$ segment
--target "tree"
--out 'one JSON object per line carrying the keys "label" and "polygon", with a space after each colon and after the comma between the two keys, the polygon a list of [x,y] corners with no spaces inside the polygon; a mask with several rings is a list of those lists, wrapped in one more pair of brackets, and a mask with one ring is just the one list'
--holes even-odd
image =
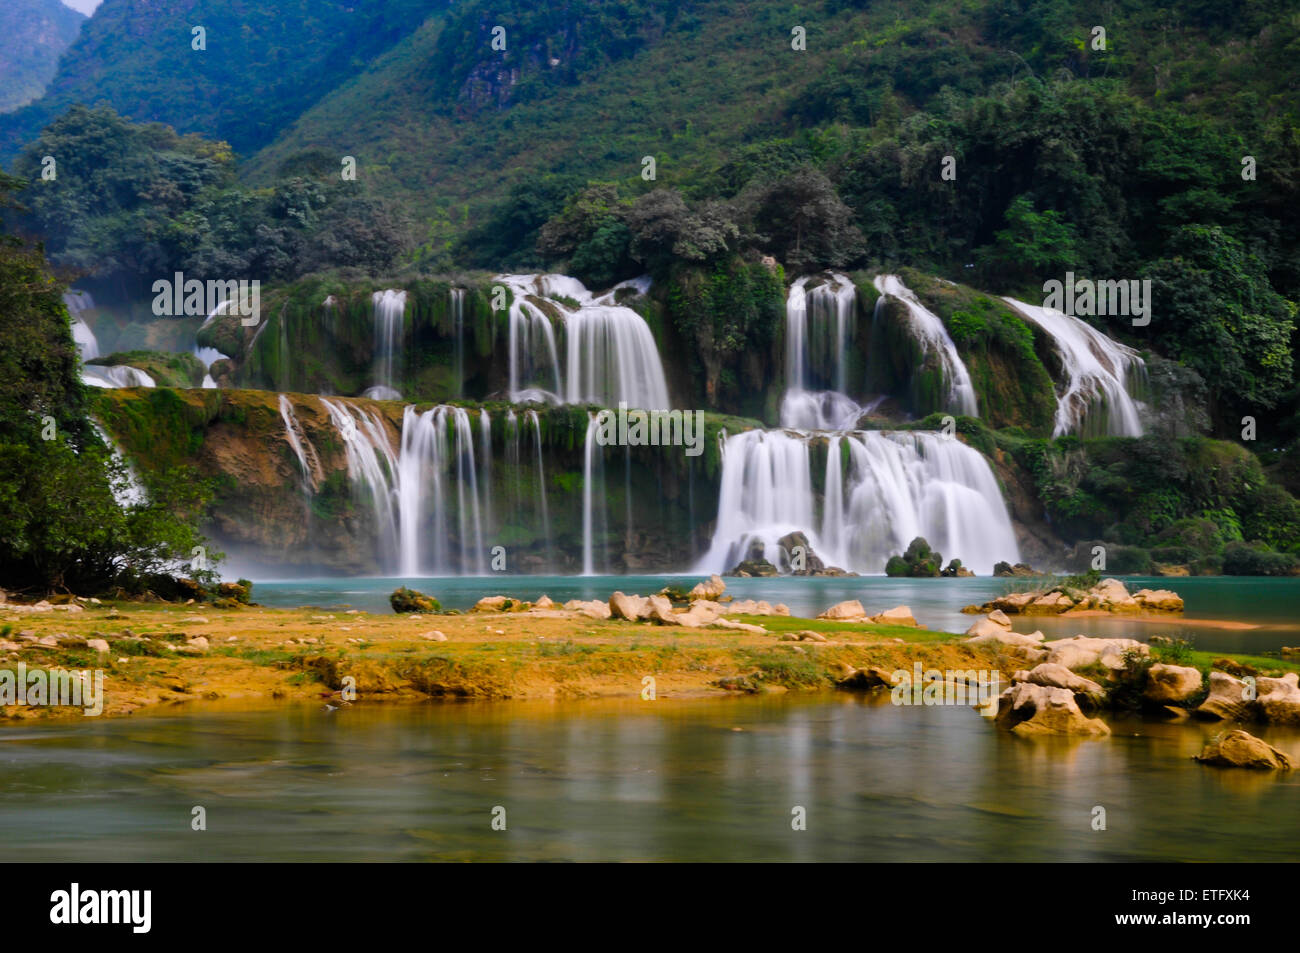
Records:
{"label": "tree", "polygon": [[840,198],[832,182],[823,172],[810,166],[804,166],[780,178],[748,188],[738,203],[748,214],[751,243],[772,253],[793,273],[806,272],[828,267],[844,267],[861,258],[865,251],[861,232],[853,222],[853,213]]}

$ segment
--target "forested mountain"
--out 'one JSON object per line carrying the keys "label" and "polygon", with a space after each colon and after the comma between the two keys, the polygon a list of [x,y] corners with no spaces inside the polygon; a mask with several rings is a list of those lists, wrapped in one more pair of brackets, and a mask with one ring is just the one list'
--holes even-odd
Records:
{"label": "forested mountain", "polygon": [[66,55],[44,95],[24,109],[0,119],[0,156],[9,159],[47,124],[73,104],[106,102],[135,120],[165,122],[181,132],[197,132],[227,141],[245,155],[268,143],[283,128],[330,91],[365,68],[371,60],[417,26],[430,13],[446,8],[444,0],[104,0]]}
{"label": "forested mountain", "polygon": [[39,97],[55,74],[60,57],[77,36],[85,17],[57,0],[7,0],[0,8],[0,113],[15,109]]}

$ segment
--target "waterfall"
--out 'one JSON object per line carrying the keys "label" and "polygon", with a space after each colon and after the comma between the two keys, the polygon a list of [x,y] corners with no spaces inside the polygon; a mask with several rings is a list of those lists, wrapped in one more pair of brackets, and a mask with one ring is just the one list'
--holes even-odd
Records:
{"label": "waterfall", "polygon": [[583,535],[583,575],[594,575],[593,533],[594,481],[595,458],[599,452],[597,445],[596,434],[598,429],[597,416],[593,413],[590,417],[584,444],[583,499],[582,521]]}
{"label": "waterfall", "polygon": [[456,480],[459,524],[460,567],[463,574],[472,561],[480,575],[486,571],[475,459],[473,433],[467,412],[461,408],[450,408],[453,418],[455,437]]}
{"label": "waterfall", "polygon": [[355,489],[369,498],[380,546],[381,562],[390,565],[397,561],[399,551],[397,513],[392,490],[394,477],[398,469],[398,461],[393,452],[382,421],[374,412],[352,407],[340,401],[320,398],[344,444],[350,481]]}
{"label": "waterfall", "polygon": [[554,328],[548,315],[528,297],[541,295],[535,287],[535,276],[502,275],[497,279],[511,289],[512,299],[508,315],[508,384],[510,400],[517,402],[559,402],[561,390],[560,368]]}
{"label": "waterfall", "polygon": [[278,398],[279,413],[285,425],[286,437],[301,470],[302,490],[309,495],[314,493],[323,478],[323,472],[317,453],[303,431],[290,401],[286,395],[280,394]]}
{"label": "waterfall", "polygon": [[[1062,361],[1065,379],[1057,394],[1058,402],[1053,437],[1072,432],[1083,435],[1141,436],[1143,432],[1139,409],[1128,389],[1129,382],[1145,378],[1145,363],[1134,349],[1113,340],[1084,321],[1057,310],[1032,305],[1010,298],[1004,298],[1014,309],[1049,335]],[[1099,415],[1103,418],[1101,427],[1095,421]]]}
{"label": "waterfall", "polygon": [[465,289],[461,288],[451,288],[449,292],[455,339],[455,362],[457,395],[464,397],[464,311]]}
{"label": "waterfall", "polygon": [[192,352],[204,366],[205,372],[201,387],[205,389],[216,389],[218,386],[210,373],[211,366],[215,361],[230,358],[216,348],[200,346],[196,343],[192,348]]}
{"label": "waterfall", "polygon": [[[842,274],[828,273],[824,278],[800,277],[792,285],[786,298],[788,387],[799,390],[832,390],[841,394],[848,394],[846,360],[849,332],[853,322],[856,303],[856,290],[851,280]],[[810,288],[809,281],[819,282]]]}
{"label": "waterfall", "polygon": [[848,371],[849,338],[854,323],[856,306],[856,288],[848,276],[828,271],[825,275],[799,277],[789,288],[786,305],[787,386],[780,407],[781,427],[802,430],[839,431],[853,429],[862,415],[875,407],[883,397],[863,406],[849,396]]}
{"label": "waterfall", "polygon": [[482,409],[479,416],[481,445],[481,451],[482,521],[485,533],[490,537],[495,529],[491,485],[492,453],[491,420],[488,410]]}
{"label": "waterfall", "polygon": [[113,460],[124,467],[124,478],[122,482],[114,482],[111,488],[116,504],[122,509],[146,503],[148,499],[147,492],[134,466],[129,462],[103,426],[92,417],[87,420],[91,427],[109,451]]}
{"label": "waterfall", "polygon": [[[790,532],[804,532],[814,553],[827,564],[862,573],[881,573],[889,556],[902,553],[912,538],[922,536],[947,559],[957,558],[980,574],[990,573],[996,561],[1019,559],[1015,534],[995,476],[983,455],[959,441],[929,432],[856,431],[832,437],[827,448],[827,471],[820,518],[812,478],[814,436],[756,429],[731,436],[725,442],[716,528],[710,548],[695,570],[720,573],[732,569],[758,543],[766,559],[781,568],[789,565],[777,541]],[[848,462],[843,464],[841,445],[847,446]]]}
{"label": "waterfall", "polygon": [[977,398],[969,373],[941,319],[923,305],[912,291],[906,287],[898,277],[893,275],[880,275],[874,279],[874,285],[882,296],[889,295],[901,301],[908,310],[913,336],[921,347],[924,356],[934,356],[939,362],[948,391],[946,409],[954,413],[974,416],[978,414]]}
{"label": "waterfall", "polygon": [[83,362],[100,356],[97,339],[94,333],[82,316],[83,312],[95,308],[93,298],[89,293],[71,289],[62,296],[70,315],[72,334]]}
{"label": "waterfall", "polygon": [[551,531],[547,499],[547,493],[540,422],[539,416],[536,410],[529,410],[528,415],[533,425],[536,447],[538,496],[547,556],[548,568],[553,562]]}
{"label": "waterfall", "polygon": [[[545,400],[555,402],[614,405],[625,401],[630,408],[670,409],[667,385],[654,337],[644,319],[636,311],[615,303],[616,291],[629,287],[642,294],[648,286],[646,280],[624,283],[602,295],[593,295],[576,279],[559,275],[502,275],[497,278],[514,293],[509,315],[509,385],[511,401]],[[560,322],[565,340],[565,366],[562,374],[551,314]]]}
{"label": "waterfall", "polygon": [[85,385],[103,388],[124,388],[137,387],[152,388],[156,386],[155,380],[147,373],[134,367],[123,365],[88,365],[82,365],[81,380]]}
{"label": "waterfall", "polygon": [[400,400],[400,393],[396,387],[397,358],[403,335],[406,292],[390,289],[372,294],[373,309],[375,367],[374,374],[375,384],[365,391],[364,396],[381,400]]}

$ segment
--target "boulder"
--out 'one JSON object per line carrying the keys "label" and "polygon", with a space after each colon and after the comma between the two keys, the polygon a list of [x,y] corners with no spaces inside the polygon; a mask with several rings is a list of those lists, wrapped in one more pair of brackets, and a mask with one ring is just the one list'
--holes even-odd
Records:
{"label": "boulder", "polygon": [[916,627],[918,624],[908,606],[900,605],[871,617],[872,623],[908,626]]}
{"label": "boulder", "polygon": [[718,600],[723,594],[727,586],[720,576],[713,573],[708,580],[696,584],[689,592],[688,599],[692,602],[700,599],[712,601]]}
{"label": "boulder", "polygon": [[503,596],[498,595],[494,596],[484,597],[477,601],[470,611],[474,612],[496,612],[505,611],[513,605],[515,601]]}
{"label": "boulder", "polygon": [[1132,598],[1142,609],[1152,611],[1182,612],[1184,608],[1184,600],[1175,593],[1169,590],[1158,590],[1142,589],[1133,594]]}
{"label": "boulder", "polygon": [[634,595],[626,595],[620,591],[616,591],[609,597],[608,606],[610,617],[630,621],[636,621],[646,616],[648,608],[648,602],[645,598]]}
{"label": "boulder", "polygon": [[191,647],[199,650],[205,652],[209,650],[210,646],[209,640],[203,636],[195,636],[189,640],[187,644]]}
{"label": "boulder", "polygon": [[1087,717],[1080,709],[1071,690],[1064,688],[1043,686],[1027,682],[1017,682],[1000,695],[996,718],[998,724],[1020,735],[1053,735],[1095,737],[1109,736],[1110,730],[1102,720]]}
{"label": "boulder", "polygon": [[1287,755],[1258,738],[1242,730],[1230,730],[1220,737],[1209,742],[1195,759],[1202,763],[1226,767],[1240,767],[1263,770],[1289,770],[1294,766]]}
{"label": "boulder", "polygon": [[109,652],[110,648],[108,643],[105,639],[93,638],[87,640],[86,644],[88,648],[92,649],[98,653],[105,654]]}
{"label": "boulder", "polygon": [[673,610],[671,602],[666,596],[658,595],[651,595],[645,601],[645,607],[644,618],[661,625],[682,625],[680,618]]}
{"label": "boulder", "polygon": [[1219,671],[1211,671],[1209,677],[1209,696],[1194,712],[1200,717],[1213,720],[1240,721],[1251,719],[1253,713],[1253,702],[1246,697],[1246,683],[1235,677]]}
{"label": "boulder", "polygon": [[1073,669],[1099,663],[1113,670],[1122,670],[1125,666],[1123,655],[1130,651],[1142,656],[1148,655],[1150,650],[1146,644],[1132,639],[1111,639],[1076,636],[1072,638],[1047,642],[1042,646],[1048,653],[1046,660]]}
{"label": "boulder", "polygon": [[690,627],[696,627],[710,624],[722,616],[722,608],[720,604],[706,600],[698,600],[692,603],[687,611],[677,614],[681,624]]}
{"label": "boulder", "polygon": [[551,609],[555,607],[555,603],[548,596],[544,594],[533,604],[533,608],[538,609]]}
{"label": "boulder", "polygon": [[1265,721],[1271,724],[1300,725],[1300,688],[1297,683],[1300,678],[1294,671],[1280,678],[1260,677],[1258,681],[1258,709]]}
{"label": "boulder", "polygon": [[724,609],[720,607],[720,611],[733,615],[741,614],[756,615],[789,615],[788,607],[783,604],[772,605],[766,601],[744,600],[730,602]]}
{"label": "boulder", "polygon": [[724,617],[719,617],[712,625],[713,627],[746,632],[754,634],[767,634],[767,630],[761,626],[747,623],[740,622],[728,619]]}
{"label": "boulder", "polygon": [[565,609],[593,619],[609,619],[612,613],[608,604],[599,600],[584,601],[575,599],[567,601],[564,605]]}
{"label": "boulder", "polygon": [[431,630],[431,631],[420,633],[419,638],[429,641],[439,641],[437,642],[447,641],[447,636],[439,630]]}
{"label": "boulder", "polygon": [[1184,702],[1199,693],[1202,687],[1203,679],[1201,672],[1193,667],[1171,665],[1157,662],[1149,670],[1147,684],[1142,697],[1155,704],[1171,704]]}
{"label": "boulder", "polygon": [[1010,630],[1012,626],[1011,620],[1003,610],[999,609],[995,609],[987,615],[987,620],[1005,629]]}
{"label": "boulder", "polygon": [[1013,633],[992,624],[982,619],[973,629],[979,626],[987,627],[965,641],[970,644],[994,644],[1028,655],[1037,661],[1042,654],[1043,635],[1040,631],[1029,635]]}
{"label": "boulder", "polygon": [[867,614],[859,600],[848,600],[832,606],[817,617],[829,620],[863,622],[867,620]]}
{"label": "boulder", "polygon": [[1033,609],[1048,612],[1062,612],[1075,606],[1074,600],[1063,592],[1053,590],[1035,598],[1029,604]]}
{"label": "boulder", "polygon": [[1046,662],[1036,666],[1031,670],[1023,674],[1025,678],[1020,678],[1021,673],[1016,673],[1014,680],[1051,688],[1063,688],[1075,693],[1100,696],[1105,693],[1103,687],[1096,682],[1076,674],[1063,666],[1055,663]]}

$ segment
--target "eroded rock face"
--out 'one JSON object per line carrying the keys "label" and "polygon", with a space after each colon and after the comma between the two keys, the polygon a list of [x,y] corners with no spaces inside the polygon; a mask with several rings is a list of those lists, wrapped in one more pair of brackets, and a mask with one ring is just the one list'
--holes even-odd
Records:
{"label": "eroded rock face", "polygon": [[1200,692],[1203,682],[1201,671],[1195,668],[1158,663],[1151,666],[1148,673],[1148,679],[1144,694],[1145,699],[1156,704],[1174,704],[1186,701]]}
{"label": "eroded rock face", "polygon": [[1284,753],[1245,731],[1237,729],[1229,731],[1206,745],[1195,760],[1208,764],[1226,767],[1239,767],[1263,770],[1290,770],[1293,766],[1291,759]]}
{"label": "eroded rock face", "polygon": [[859,600],[848,600],[832,606],[817,617],[821,619],[860,622],[867,620],[867,613]]}
{"label": "eroded rock face", "polygon": [[996,720],[999,725],[1021,735],[1048,735],[1090,737],[1104,737],[1110,734],[1108,726],[1099,719],[1087,717],[1079,708],[1073,691],[1065,688],[1043,686],[1027,682],[1019,682],[1014,684],[1000,696]]}
{"label": "eroded rock face", "polygon": [[765,601],[746,600],[732,601],[719,609],[726,614],[731,615],[745,614],[750,615],[776,615],[789,616],[790,613],[788,607],[780,603],[773,605]]}
{"label": "eroded rock face", "polygon": [[1211,671],[1209,677],[1209,697],[1194,711],[1197,716],[1212,720],[1239,721],[1249,720],[1253,715],[1252,699],[1245,682],[1227,673]]}

